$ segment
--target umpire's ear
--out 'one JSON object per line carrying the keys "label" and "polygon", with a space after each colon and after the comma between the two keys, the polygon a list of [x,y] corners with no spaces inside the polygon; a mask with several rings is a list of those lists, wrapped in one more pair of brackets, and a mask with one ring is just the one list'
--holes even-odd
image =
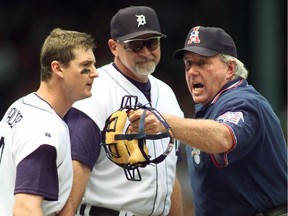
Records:
{"label": "umpire's ear", "polygon": [[118,56],[118,46],[120,46],[120,44],[116,41],[112,39],[109,39],[108,41],[108,45],[110,49],[110,50],[113,54],[114,56]]}
{"label": "umpire's ear", "polygon": [[230,61],[226,63],[227,65],[227,71],[226,78],[229,82],[232,78],[233,79],[234,76],[237,68],[236,62],[233,60]]}
{"label": "umpire's ear", "polygon": [[54,73],[61,77],[65,76],[63,74],[63,72],[62,67],[60,62],[55,60],[51,62],[51,67],[52,73]]}

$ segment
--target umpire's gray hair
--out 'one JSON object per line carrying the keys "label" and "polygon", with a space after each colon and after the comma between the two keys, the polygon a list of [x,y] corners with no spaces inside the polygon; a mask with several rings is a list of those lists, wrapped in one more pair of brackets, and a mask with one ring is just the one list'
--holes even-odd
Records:
{"label": "umpire's gray hair", "polygon": [[248,75],[248,70],[247,70],[242,62],[236,58],[232,56],[224,54],[219,54],[220,57],[222,61],[226,63],[230,61],[235,61],[236,63],[236,67],[235,76],[240,77],[244,79],[247,79]]}

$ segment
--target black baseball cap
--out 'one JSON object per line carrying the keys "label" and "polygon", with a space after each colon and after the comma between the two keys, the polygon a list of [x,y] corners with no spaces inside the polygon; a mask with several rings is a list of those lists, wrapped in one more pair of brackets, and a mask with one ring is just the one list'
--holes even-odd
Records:
{"label": "black baseball cap", "polygon": [[226,54],[237,58],[237,49],[235,44],[233,40],[230,35],[226,33],[223,29],[214,27],[194,26],[196,27],[191,28],[188,34],[183,48],[175,51],[174,56],[175,59],[182,59],[185,51],[189,51],[200,55],[207,56],[214,56],[218,54]]}
{"label": "black baseball cap", "polygon": [[120,9],[112,18],[110,25],[110,30],[111,38],[115,40],[122,41],[140,37],[140,36],[148,34],[152,36],[158,36],[167,37],[161,31],[156,12],[152,8],[145,6],[131,6],[126,8]]}

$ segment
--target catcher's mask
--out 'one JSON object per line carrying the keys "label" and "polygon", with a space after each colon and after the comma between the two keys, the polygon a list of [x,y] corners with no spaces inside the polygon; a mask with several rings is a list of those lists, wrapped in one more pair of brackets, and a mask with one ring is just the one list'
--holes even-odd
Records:
{"label": "catcher's mask", "polygon": [[[137,96],[123,96],[120,109],[110,115],[107,119],[103,130],[102,131],[102,140],[101,144],[104,148],[107,156],[112,162],[123,168],[127,179],[133,181],[141,181],[141,175],[138,167],[144,167],[147,165],[152,163],[157,164],[163,161],[172,150],[174,145],[174,137],[171,128],[159,112],[154,108],[139,104]],[[166,132],[155,134],[145,134],[144,130],[145,126],[145,118],[147,110],[154,114],[158,119],[166,128]],[[152,159],[149,155],[148,149],[146,145],[146,140],[153,140],[166,138],[169,137],[169,142],[165,151],[160,155]],[[130,125],[126,123],[129,112],[137,110],[138,109],[143,109],[144,111],[139,121],[139,128],[138,133],[132,133],[128,129]]]}

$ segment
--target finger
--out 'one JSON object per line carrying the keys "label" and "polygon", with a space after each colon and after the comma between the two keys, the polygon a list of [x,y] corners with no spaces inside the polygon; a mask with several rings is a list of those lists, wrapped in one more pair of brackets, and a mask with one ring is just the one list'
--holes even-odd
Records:
{"label": "finger", "polygon": [[133,111],[129,111],[128,114],[128,120],[131,122],[133,122],[139,119],[140,119],[140,117],[142,113],[141,111],[140,115],[138,110],[135,111],[134,109]]}

